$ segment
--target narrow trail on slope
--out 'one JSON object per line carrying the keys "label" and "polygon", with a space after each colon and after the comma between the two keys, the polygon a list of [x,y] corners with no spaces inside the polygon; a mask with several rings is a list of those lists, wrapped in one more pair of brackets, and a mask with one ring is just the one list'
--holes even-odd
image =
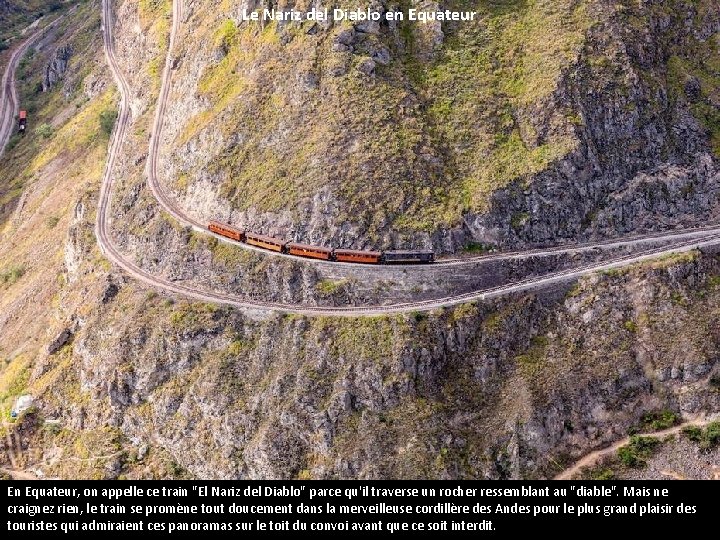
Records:
{"label": "narrow trail on slope", "polygon": [[[584,468],[593,466],[603,458],[618,451],[618,449],[630,443],[630,435],[614,443],[610,446],[599,450],[594,451],[586,455],[566,470],[554,477],[554,480],[570,480]],[[676,426],[660,431],[637,434],[635,436],[652,437],[663,437],[679,433],[684,428],[690,426],[704,427],[713,420],[702,416],[698,416]]]}
{"label": "narrow trail on slope", "polygon": [[[303,315],[344,316],[367,316],[428,310],[497,297],[516,292],[525,291],[572,280],[591,273],[619,268],[668,254],[684,252],[720,242],[720,226],[712,226],[667,236],[668,238],[685,240],[671,248],[658,248],[576,268],[489,289],[436,299],[377,306],[342,307],[299,305],[251,300],[222,292],[171,281],[151,274],[123,256],[114,245],[111,235],[111,205],[113,182],[113,172],[119,149],[123,142],[131,117],[129,106],[130,88],[115,58],[112,12],[110,0],[102,0],[104,49],[108,64],[117,83],[121,95],[119,116],[110,143],[106,168],[100,191],[100,198],[96,226],[96,234],[100,248],[107,258],[134,278],[151,286],[201,301],[228,305],[244,309],[290,313]],[[183,0],[173,0],[173,19],[168,50],[163,75],[148,159],[148,176],[150,186],[160,205],[182,222],[207,233],[203,225],[190,220],[165,200],[164,194],[157,181],[157,158],[162,130],[162,122],[169,92],[173,50],[182,17]]]}
{"label": "narrow trail on slope", "polygon": [[16,83],[16,75],[20,62],[27,52],[46,32],[59,24],[66,17],[62,15],[44,27],[37,30],[33,33],[12,52],[1,81],[0,96],[0,157],[2,157],[15,128],[15,119],[19,114],[20,106]]}

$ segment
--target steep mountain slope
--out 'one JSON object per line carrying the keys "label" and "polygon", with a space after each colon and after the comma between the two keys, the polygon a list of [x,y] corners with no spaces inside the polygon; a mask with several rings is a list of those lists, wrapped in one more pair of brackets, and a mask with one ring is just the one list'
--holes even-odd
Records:
{"label": "steep mountain slope", "polygon": [[[521,245],[656,229],[717,218],[718,96],[718,35],[720,16],[715,2],[605,2],[593,1],[463,2],[462,7],[479,11],[477,22],[434,25],[409,22],[391,23],[238,22],[240,3],[207,1],[188,2],[175,68],[173,94],[168,113],[163,177],[189,210],[206,219],[217,213],[241,226],[290,237],[345,246],[433,245],[436,249],[457,250],[469,242]],[[412,5],[374,2],[369,5],[379,13]],[[451,1],[442,8],[459,8]]]}
{"label": "steep mountain slope", "polygon": [[[0,398],[5,416],[17,395],[32,393],[36,406],[6,430],[4,465],[65,477],[361,478],[549,478],[589,451],[622,438],[652,412],[671,411],[679,416],[720,414],[720,260],[717,254],[696,252],[587,278],[565,287],[429,313],[354,319],[312,318],[243,312],[166,295],[132,281],[104,261],[93,236],[98,189],[117,97],[102,56],[98,1],[89,1],[37,49],[22,70],[23,101],[33,105],[32,136],[16,142],[0,166],[3,205],[0,253]],[[190,212],[220,214],[261,230],[350,245],[428,243],[431,236],[449,250],[465,244],[469,237],[511,245],[701,221],[713,215],[717,182],[711,137],[717,100],[715,50],[718,9],[709,3],[667,4],[484,4],[479,28],[365,28],[236,27],[228,22],[241,3],[187,1],[161,157],[163,179],[181,195]],[[336,288],[299,263],[280,263],[225,247],[180,227],[160,211],[145,183],[147,147],[167,44],[169,1],[113,1],[117,55],[130,83],[132,121],[118,161],[112,233],[121,249],[144,266],[177,280],[223,280],[223,285],[292,301],[305,300],[306,288]],[[45,93],[41,82],[63,49],[73,51],[60,79]],[[385,283],[385,291],[420,295],[414,284]],[[464,232],[428,234],[457,224],[466,210]],[[683,13],[698,13],[685,24],[669,24]],[[285,102],[311,109],[283,110]],[[558,26],[549,43],[540,38]]]}
{"label": "steep mountain slope", "polygon": [[45,15],[54,13],[61,9],[66,2],[59,0],[54,1],[40,0],[0,0],[0,52],[8,47],[11,39],[20,32],[36,18]]}

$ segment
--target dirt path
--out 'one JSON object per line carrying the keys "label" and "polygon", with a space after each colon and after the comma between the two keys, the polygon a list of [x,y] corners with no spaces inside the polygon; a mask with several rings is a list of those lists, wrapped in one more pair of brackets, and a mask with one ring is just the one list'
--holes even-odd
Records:
{"label": "dirt path", "polygon": [[40,480],[37,476],[27,471],[16,469],[0,468],[0,472],[7,474],[14,480]]}
{"label": "dirt path", "polygon": [[15,119],[19,113],[20,107],[16,81],[16,73],[21,60],[29,49],[43,36],[45,32],[57,26],[66,17],[62,15],[44,27],[34,32],[12,52],[2,77],[0,92],[0,156],[1,158],[9,141],[15,129]]}
{"label": "dirt path", "polygon": [[[628,436],[608,447],[591,452],[554,478],[556,480],[570,480],[584,468],[593,466],[601,459],[606,456],[613,454],[621,447],[630,443],[630,437]],[[688,426],[695,426],[702,427],[714,420],[703,417],[699,417],[687,421],[674,427],[659,431],[639,434],[639,436],[654,437],[663,437],[679,433],[684,428]]]}

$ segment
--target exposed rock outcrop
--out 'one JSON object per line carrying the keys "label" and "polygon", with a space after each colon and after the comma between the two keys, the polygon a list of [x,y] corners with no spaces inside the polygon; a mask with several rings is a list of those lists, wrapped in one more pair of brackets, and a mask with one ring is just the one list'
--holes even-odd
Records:
{"label": "exposed rock outcrop", "polygon": [[74,336],[73,330],[69,328],[65,328],[58,335],[47,347],[47,353],[50,355],[57,353],[61,348],[71,343]]}
{"label": "exposed rock outcrop", "polygon": [[69,64],[70,58],[72,57],[73,51],[71,46],[67,45],[59,48],[55,51],[48,65],[46,66],[42,84],[43,92],[46,92],[53,88],[64,76]]}

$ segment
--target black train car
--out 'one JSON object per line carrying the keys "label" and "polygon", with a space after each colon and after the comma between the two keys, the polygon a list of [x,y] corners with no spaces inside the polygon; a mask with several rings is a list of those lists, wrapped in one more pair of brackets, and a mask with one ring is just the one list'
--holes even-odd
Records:
{"label": "black train car", "polygon": [[385,264],[425,264],[434,262],[434,252],[426,250],[398,250],[396,251],[384,251],[382,257],[382,262]]}
{"label": "black train car", "polygon": [[25,110],[21,110],[19,114],[18,131],[20,134],[24,135],[26,130],[27,120],[27,113]]}

